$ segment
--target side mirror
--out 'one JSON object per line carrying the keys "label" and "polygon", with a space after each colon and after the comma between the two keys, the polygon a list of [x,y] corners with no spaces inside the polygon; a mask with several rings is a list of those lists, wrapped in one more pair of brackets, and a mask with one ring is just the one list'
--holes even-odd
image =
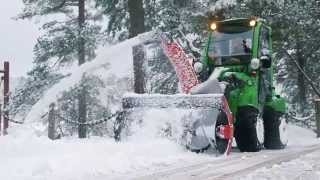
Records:
{"label": "side mirror", "polygon": [[195,62],[193,66],[196,73],[201,73],[203,70],[203,64],[200,62]]}
{"label": "side mirror", "polygon": [[263,68],[270,68],[272,63],[271,64],[271,60],[270,56],[269,56],[264,55],[260,57],[260,60]]}

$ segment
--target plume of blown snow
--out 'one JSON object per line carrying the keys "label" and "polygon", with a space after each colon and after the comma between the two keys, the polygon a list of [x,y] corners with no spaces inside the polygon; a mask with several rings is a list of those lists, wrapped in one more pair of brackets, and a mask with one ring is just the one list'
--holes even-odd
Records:
{"label": "plume of blown snow", "polygon": [[30,124],[34,124],[34,127],[38,130],[42,131],[45,127],[40,125],[41,120],[43,115],[47,113],[50,104],[56,101],[56,99],[60,96],[62,92],[67,90],[76,85],[81,81],[83,75],[88,74],[98,75],[101,78],[113,77],[118,78],[128,77],[132,76],[133,67],[132,62],[132,47],[141,43],[149,39],[153,36],[154,32],[147,32],[136,37],[125,41],[120,43],[113,46],[100,47],[97,51],[97,57],[92,61],[86,63],[79,67],[74,67],[69,76],[61,80],[61,81],[45,92],[44,96],[36,103],[28,114],[26,118],[26,122]]}

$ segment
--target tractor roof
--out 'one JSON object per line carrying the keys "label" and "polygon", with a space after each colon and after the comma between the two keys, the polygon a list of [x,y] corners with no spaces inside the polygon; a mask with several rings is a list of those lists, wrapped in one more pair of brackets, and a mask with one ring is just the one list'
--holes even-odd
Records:
{"label": "tractor roof", "polygon": [[224,20],[218,22],[223,23],[231,23],[229,24],[235,23],[246,22],[251,20],[253,18],[230,18],[232,19],[228,19]]}
{"label": "tractor roof", "polygon": [[252,20],[254,20],[258,22],[265,22],[265,20],[260,18],[255,17],[251,17],[249,18],[233,18],[220,21],[218,21],[215,23],[226,25],[231,25],[235,24],[237,25],[246,24]]}
{"label": "tractor roof", "polygon": [[247,31],[251,29],[255,26],[256,22],[264,22],[264,20],[259,18],[251,17],[253,18],[235,18],[219,21],[212,21],[210,25],[211,30],[211,25],[213,25],[212,27],[213,27],[218,30],[216,31],[222,32],[235,33]]}
{"label": "tractor roof", "polygon": [[251,20],[261,21],[259,20],[261,19],[253,18],[232,18],[234,19],[230,19],[219,21],[216,23],[223,25],[248,25]]}

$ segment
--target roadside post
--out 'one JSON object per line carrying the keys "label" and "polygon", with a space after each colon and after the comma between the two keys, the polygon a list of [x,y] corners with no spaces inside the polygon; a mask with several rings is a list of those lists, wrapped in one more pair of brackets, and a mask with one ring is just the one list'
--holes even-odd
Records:
{"label": "roadside post", "polygon": [[[1,81],[3,81],[3,86],[4,84],[3,90],[4,94],[3,95],[3,111],[1,115],[0,120],[3,116],[3,122],[2,120],[3,126],[3,135],[7,135],[7,130],[9,126],[9,112],[8,108],[9,102],[9,83],[10,83],[9,81],[10,65],[8,61],[5,61],[4,64],[3,70],[0,70],[0,74],[1,73],[4,75],[1,77]],[[1,119],[0,121],[0,128],[1,126]]]}
{"label": "roadside post", "polygon": [[320,136],[320,98],[316,98],[315,101],[315,108],[316,124],[316,130],[317,138],[319,138]]}

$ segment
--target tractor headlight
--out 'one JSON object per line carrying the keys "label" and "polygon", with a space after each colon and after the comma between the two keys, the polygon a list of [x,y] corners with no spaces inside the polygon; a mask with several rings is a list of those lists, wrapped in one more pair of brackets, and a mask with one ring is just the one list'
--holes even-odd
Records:
{"label": "tractor headlight", "polygon": [[194,63],[194,66],[193,64],[195,72],[198,73],[202,72],[203,68],[203,64],[199,62],[195,62],[197,63]]}
{"label": "tractor headlight", "polygon": [[256,20],[250,20],[249,24],[252,28],[253,27],[256,25]]}
{"label": "tractor headlight", "polygon": [[217,29],[217,24],[214,22],[210,24],[210,29],[214,31]]}
{"label": "tractor headlight", "polygon": [[256,70],[260,67],[260,60],[257,58],[253,58],[251,61],[250,65],[251,69]]}

